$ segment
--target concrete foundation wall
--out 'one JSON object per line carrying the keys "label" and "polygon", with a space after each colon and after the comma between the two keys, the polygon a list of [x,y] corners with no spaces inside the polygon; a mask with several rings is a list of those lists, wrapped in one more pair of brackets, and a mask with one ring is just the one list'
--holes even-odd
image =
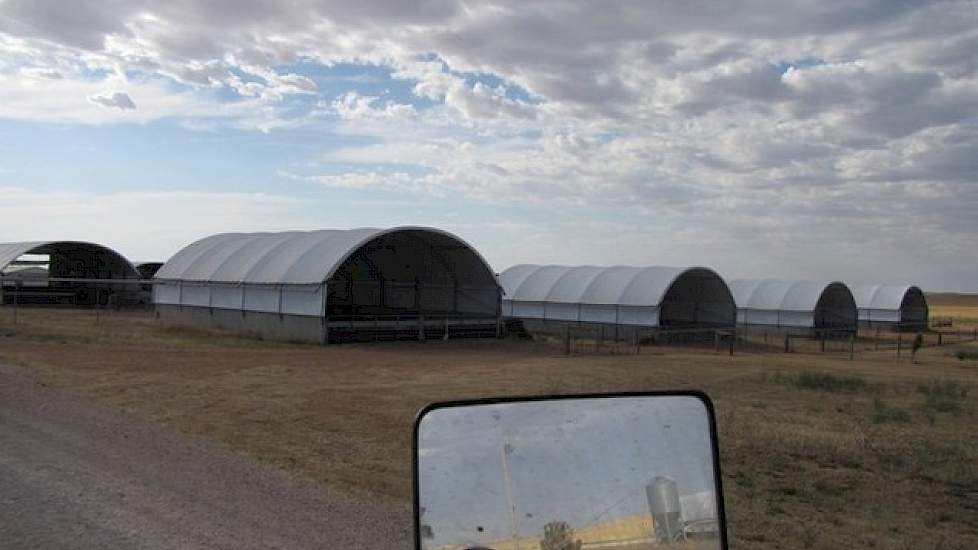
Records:
{"label": "concrete foundation wall", "polygon": [[321,343],[323,334],[322,317],[283,315],[259,312],[247,312],[211,308],[157,304],[156,309],[159,318],[165,322],[180,325],[221,329],[244,335],[274,340]]}
{"label": "concrete foundation wall", "polygon": [[[283,315],[271,313],[166,304],[156,304],[157,315],[163,322],[176,325],[221,329],[243,335],[271,340],[316,343],[324,343],[326,332],[323,318],[311,316]],[[425,316],[424,320],[366,320],[356,321],[331,319],[329,329],[329,343],[360,341],[418,339],[441,339],[447,332],[452,338],[493,337],[497,335],[497,318],[476,317],[470,318],[450,318],[435,316]]]}

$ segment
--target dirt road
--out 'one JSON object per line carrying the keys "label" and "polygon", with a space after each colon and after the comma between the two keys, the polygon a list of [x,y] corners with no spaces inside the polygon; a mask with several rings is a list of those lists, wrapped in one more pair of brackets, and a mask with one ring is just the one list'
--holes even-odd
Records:
{"label": "dirt road", "polygon": [[296,480],[275,469],[211,444],[139,420],[121,411],[91,404],[39,383],[31,369],[0,365],[0,546],[7,550],[44,548],[87,549],[117,548],[164,549],[333,548],[410,548],[410,513],[404,506],[338,493],[312,482]]}

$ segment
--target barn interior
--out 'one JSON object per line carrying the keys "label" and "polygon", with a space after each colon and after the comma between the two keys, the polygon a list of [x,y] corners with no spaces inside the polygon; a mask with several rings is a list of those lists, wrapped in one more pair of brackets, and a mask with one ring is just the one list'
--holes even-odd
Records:
{"label": "barn interior", "polygon": [[62,242],[33,243],[6,245],[8,256],[14,258],[0,267],[0,276],[2,280],[2,302],[6,304],[29,305],[47,305],[94,306],[122,305],[138,302],[140,290],[134,286],[113,281],[139,278],[138,274],[129,261],[114,251],[96,244],[66,241]]}

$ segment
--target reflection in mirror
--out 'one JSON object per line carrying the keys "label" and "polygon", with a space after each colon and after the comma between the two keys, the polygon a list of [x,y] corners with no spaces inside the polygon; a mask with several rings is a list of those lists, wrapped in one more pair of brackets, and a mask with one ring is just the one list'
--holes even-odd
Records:
{"label": "reflection in mirror", "polygon": [[480,548],[499,550],[579,550],[608,548],[638,550],[664,547],[710,549],[722,548],[709,408],[695,395],[555,399],[455,406],[432,409],[420,419],[417,442],[419,531],[422,547],[427,550],[458,550]]}

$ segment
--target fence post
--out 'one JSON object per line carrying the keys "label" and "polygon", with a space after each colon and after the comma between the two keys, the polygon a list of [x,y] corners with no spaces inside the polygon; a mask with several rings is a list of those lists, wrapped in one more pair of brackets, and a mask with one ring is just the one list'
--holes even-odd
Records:
{"label": "fence post", "polygon": [[853,331],[853,333],[850,333],[849,344],[849,358],[851,362],[854,358],[854,347],[856,335]]}
{"label": "fence post", "polygon": [[641,342],[639,334],[639,329],[636,327],[633,331],[633,336],[636,356],[640,354],[640,350]]}
{"label": "fence post", "polygon": [[789,353],[790,351],[790,336],[787,332],[785,335],[784,346],[784,353]]}
{"label": "fence post", "polygon": [[571,353],[571,330],[569,326],[565,328],[564,343],[564,353],[569,356]]}
{"label": "fence post", "polygon": [[16,325],[18,322],[18,315],[19,295],[19,291],[20,281],[15,279],[14,286],[13,314],[13,323]]}
{"label": "fence post", "polygon": [[938,347],[942,346],[942,338],[943,334],[940,332],[938,332],[938,344],[937,342]]}
{"label": "fence post", "polygon": [[820,339],[820,352],[824,353],[826,348],[826,333],[823,329],[822,331],[819,331]]}
{"label": "fence post", "polygon": [[901,357],[902,345],[902,333],[898,333],[897,346],[896,351],[897,349],[897,357]]}
{"label": "fence post", "polygon": [[721,336],[720,331],[716,330],[714,331],[715,347],[715,352],[718,353],[720,352]]}
{"label": "fence post", "polygon": [[730,333],[730,337],[729,355],[732,356],[734,355],[735,346],[737,338],[736,329],[737,328],[733,328]]}

